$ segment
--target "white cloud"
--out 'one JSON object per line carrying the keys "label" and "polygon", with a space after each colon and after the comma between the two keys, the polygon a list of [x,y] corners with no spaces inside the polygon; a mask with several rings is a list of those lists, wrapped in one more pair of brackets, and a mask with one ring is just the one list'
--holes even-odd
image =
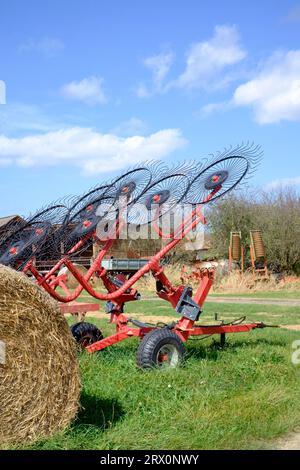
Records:
{"label": "white cloud", "polygon": [[91,105],[102,104],[106,103],[107,99],[104,92],[103,88],[103,84],[104,80],[100,77],[91,76],[84,79],[80,81],[74,81],[64,85],[61,89],[61,94],[66,98],[84,102],[85,103]]}
{"label": "white cloud", "polygon": [[267,185],[266,189],[274,189],[287,187],[296,186],[300,185],[300,176],[297,177],[285,178],[273,181],[268,184]]}
{"label": "white cloud", "polygon": [[239,35],[235,26],[220,25],[215,27],[213,37],[209,40],[196,43],[191,46],[187,55],[185,71],[177,78],[174,84],[176,86],[189,89],[196,88],[203,88],[208,89],[221,87],[231,81],[231,76],[222,75],[223,71],[243,60],[246,56],[246,52],[241,45]]}
{"label": "white cloud", "polygon": [[147,98],[156,93],[155,92],[154,90],[151,91],[145,84],[141,83],[136,87],[136,95],[140,98]]}
{"label": "white cloud", "polygon": [[267,184],[266,189],[270,189],[268,190],[274,189],[287,187],[296,186],[300,185],[300,176],[297,177],[285,178],[284,178],[272,181],[271,182]]}
{"label": "white cloud", "polygon": [[283,120],[295,121],[300,120],[300,50],[292,50],[287,52],[277,52],[262,66],[260,71],[255,78],[239,86],[236,90],[233,97],[233,103],[237,106],[248,106],[253,109],[255,119],[259,124],[274,123]]}
{"label": "white cloud", "polygon": [[65,47],[64,43],[58,38],[52,38],[46,37],[38,40],[30,39],[24,43],[19,46],[19,52],[36,52],[41,54],[47,57],[53,57],[62,51]]}
{"label": "white cloud", "polygon": [[285,22],[289,23],[296,22],[300,22],[300,5],[299,5],[291,8],[288,12],[286,16],[282,18],[282,21]]}
{"label": "white cloud", "polygon": [[145,59],[143,61],[144,66],[149,69],[152,73],[152,81],[153,83],[151,88],[148,88],[144,83],[140,83],[136,90],[137,95],[142,98],[148,97],[155,93],[159,93],[164,91],[164,82],[174,61],[174,56],[173,52],[169,51],[170,52],[163,52],[157,55],[152,56]]}
{"label": "white cloud", "polygon": [[144,83],[140,83],[136,90],[137,95],[142,98],[151,96],[157,93],[164,93],[173,88],[214,90],[225,86],[240,77],[240,72],[235,71],[234,66],[243,60],[247,54],[240,42],[240,37],[236,26],[218,25],[214,29],[214,35],[208,40],[197,42],[191,45],[186,56],[186,62],[185,69],[177,78],[167,81],[165,80],[174,61],[174,54],[171,52],[159,54],[148,58],[143,61],[144,65],[152,71],[152,87],[147,87]]}
{"label": "white cloud", "polygon": [[122,122],[116,127],[111,130],[111,133],[118,135],[125,136],[131,136],[135,134],[143,134],[145,131],[147,127],[144,121],[138,118],[134,117]]}
{"label": "white cloud", "polygon": [[217,112],[224,112],[232,108],[232,103],[228,101],[224,101],[222,102],[208,103],[201,108],[199,112],[195,113],[197,117],[207,117]]}
{"label": "white cloud", "polygon": [[45,114],[41,108],[35,105],[29,105],[21,103],[10,103],[0,107],[0,128],[2,133],[11,134],[18,132],[18,134],[26,132],[45,132],[58,129],[63,126],[63,122],[54,122]]}
{"label": "white cloud", "polygon": [[113,134],[104,134],[88,128],[74,127],[72,128],[40,134],[31,135],[20,138],[10,138],[4,135],[0,135],[0,165],[15,164],[25,167],[59,165],[59,164],[80,166],[88,174],[97,174],[120,169],[143,160],[156,159],[162,158],[185,145],[186,141],[183,137],[179,129],[165,129],[147,136],[119,137]]}
{"label": "white cloud", "polygon": [[152,71],[153,77],[153,81],[156,88],[160,89],[162,85],[163,81],[167,75],[173,63],[174,59],[174,55],[171,51],[167,53],[163,53],[150,57],[146,58],[144,61],[144,65]]}
{"label": "white cloud", "polygon": [[0,156],[0,167],[5,167],[10,165],[11,164],[11,160],[7,158],[1,158]]}

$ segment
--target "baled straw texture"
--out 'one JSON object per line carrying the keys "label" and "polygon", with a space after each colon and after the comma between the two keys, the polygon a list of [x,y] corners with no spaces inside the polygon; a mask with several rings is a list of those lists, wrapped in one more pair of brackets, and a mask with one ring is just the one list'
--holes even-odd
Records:
{"label": "baled straw texture", "polygon": [[75,344],[67,324],[56,303],[43,291],[24,275],[6,267],[0,265],[0,340],[5,346],[5,358],[1,357],[0,366],[0,445],[8,445],[14,443],[28,443],[38,439],[47,437],[65,429],[76,414],[78,407],[80,389],[79,370]]}

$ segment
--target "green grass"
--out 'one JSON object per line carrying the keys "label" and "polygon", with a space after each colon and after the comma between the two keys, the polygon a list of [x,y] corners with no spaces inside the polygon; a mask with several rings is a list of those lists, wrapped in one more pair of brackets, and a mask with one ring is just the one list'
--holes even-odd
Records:
{"label": "green grass", "polygon": [[[300,324],[300,307],[290,306],[266,305],[257,304],[219,303],[210,302],[205,304],[203,312],[200,318],[200,321],[211,323],[215,317],[215,313],[218,313],[218,318],[227,321],[246,315],[248,321],[262,321],[268,323],[284,325],[289,324]],[[136,314],[145,316],[149,315],[153,316],[157,315],[178,318],[178,316],[174,310],[167,302],[160,300],[142,300],[135,302],[129,302],[126,306],[126,314],[132,317]],[[83,302],[88,300],[83,296],[78,300]],[[101,301],[101,311],[104,311],[104,305]]]}
{"label": "green grass", "polygon": [[[300,369],[291,363],[292,341],[300,338],[300,332],[277,329],[266,329],[244,334],[228,335],[226,348],[220,351],[216,339],[210,338],[204,341],[190,340],[187,344],[186,358],[182,367],[172,370],[144,372],[136,368],[135,358],[138,340],[134,339],[127,340],[92,356],[85,353],[79,355],[83,387],[81,400],[82,408],[77,419],[67,431],[48,440],[34,444],[31,449],[235,449],[261,448],[272,447],[272,440],[300,425]],[[276,322],[299,323],[300,308],[258,305],[206,304],[203,320],[211,321],[215,312],[219,311],[226,320],[246,314],[249,320],[262,320],[274,323],[274,314],[278,315]],[[161,301],[129,303],[127,310],[130,314],[137,313],[172,316],[174,312]],[[104,320],[92,320],[108,334],[113,328]]]}

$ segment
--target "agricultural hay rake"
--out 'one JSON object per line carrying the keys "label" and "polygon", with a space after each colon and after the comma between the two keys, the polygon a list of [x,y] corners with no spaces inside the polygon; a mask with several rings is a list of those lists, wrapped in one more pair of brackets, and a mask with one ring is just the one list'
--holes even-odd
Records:
{"label": "agricultural hay rake", "polygon": [[[205,301],[214,281],[214,265],[209,266],[201,271],[198,287],[194,295],[191,287],[187,285],[173,285],[164,272],[162,261],[189,233],[207,222],[202,209],[225,195],[251,176],[261,157],[260,147],[249,144],[227,149],[198,164],[185,164],[169,169],[159,162],[137,166],[115,180],[93,189],[56,213],[54,219],[59,219],[61,223],[50,223],[52,228],[43,242],[33,238],[34,250],[24,250],[17,267],[35,278],[36,283],[43,288],[60,303],[62,311],[66,311],[64,306],[73,303],[84,290],[95,299],[106,302],[106,311],[116,329],[114,334],[104,338],[101,331],[93,324],[79,321],[70,328],[77,342],[91,354],[131,337],[141,338],[137,354],[137,363],[140,368],[163,367],[175,367],[182,359],[184,352],[184,344],[190,337],[219,335],[223,346],[226,334],[244,332],[267,326],[261,322],[245,323],[245,317],[228,323],[220,322],[210,325],[198,323]],[[132,275],[121,273],[112,276],[102,265],[103,258],[108,255],[115,242],[125,229],[137,231],[145,229],[165,241],[164,246]],[[179,316],[179,320],[166,324],[149,324],[127,317],[123,311],[127,302],[139,300],[141,296],[134,286],[136,282],[149,272],[154,276],[156,283],[156,293],[158,297],[169,302]],[[62,244],[65,248],[58,261],[46,274],[42,274],[35,265],[35,257],[39,251],[52,248],[57,255]],[[73,257],[88,245],[96,243],[100,246],[99,252],[84,275],[76,268]],[[18,241],[24,242],[26,230],[23,226],[14,237],[6,241],[0,262],[11,264],[7,258]],[[62,267],[67,268],[78,283],[72,292],[65,287],[63,275],[59,275]],[[101,280],[107,293],[98,292],[91,283],[94,275]],[[31,232],[36,229],[32,220],[28,223]]]}

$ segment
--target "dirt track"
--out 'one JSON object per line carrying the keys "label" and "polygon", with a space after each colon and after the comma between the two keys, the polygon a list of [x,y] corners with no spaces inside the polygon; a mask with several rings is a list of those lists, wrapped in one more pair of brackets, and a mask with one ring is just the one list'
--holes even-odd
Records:
{"label": "dirt track", "polygon": [[300,450],[300,432],[296,432],[291,434],[290,434],[283,438],[278,439],[276,447],[276,449],[281,450]]}
{"label": "dirt track", "polygon": [[287,299],[281,300],[283,299],[269,298],[256,298],[234,297],[225,297],[220,296],[216,297],[208,297],[206,302],[227,303],[255,304],[268,305],[288,306],[292,307],[299,306],[300,308],[300,299]]}
{"label": "dirt track", "polygon": [[[214,303],[223,303],[246,304],[251,304],[270,305],[285,306],[296,307],[300,306],[300,299],[287,299],[281,300],[283,299],[269,298],[259,298],[237,297],[225,297],[219,296],[213,297],[209,296],[205,302]],[[142,300],[161,300],[157,297],[142,297]]]}

